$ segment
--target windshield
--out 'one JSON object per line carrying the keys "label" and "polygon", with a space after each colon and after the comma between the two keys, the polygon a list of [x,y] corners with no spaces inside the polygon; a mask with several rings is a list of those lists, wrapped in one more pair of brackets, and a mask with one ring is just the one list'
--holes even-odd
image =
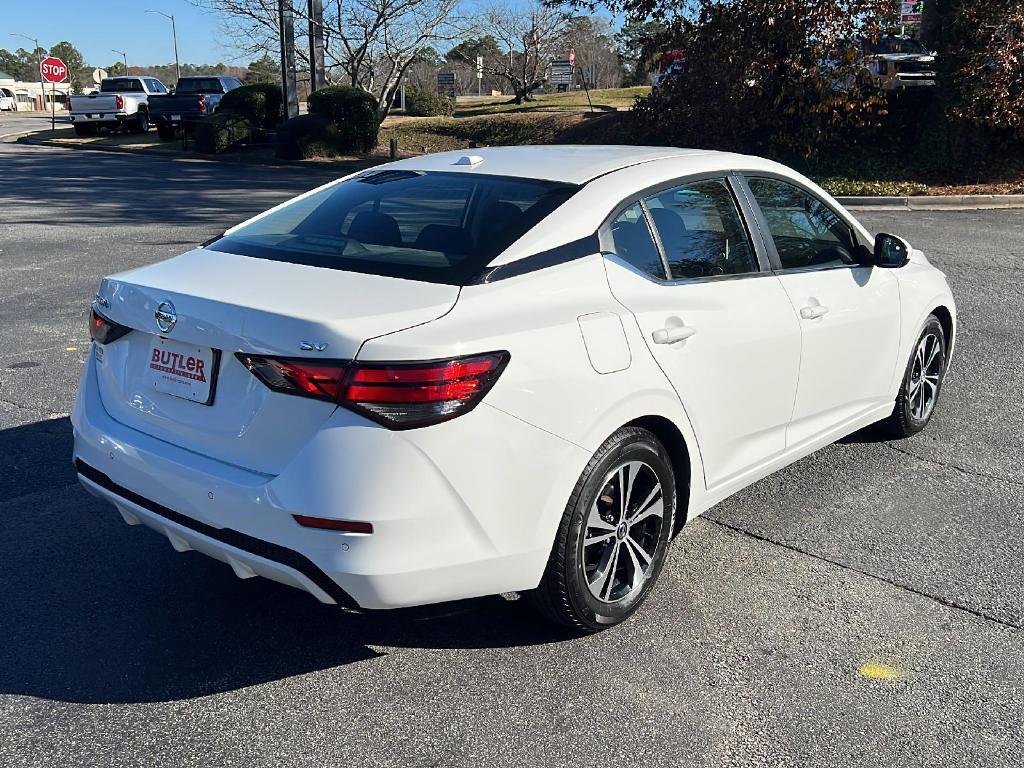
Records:
{"label": "windshield", "polygon": [[135,92],[144,92],[142,84],[140,80],[133,78],[116,78],[112,79],[106,79],[101,82],[100,89],[100,93]]}
{"label": "windshield", "polygon": [[199,93],[218,93],[223,90],[221,82],[216,78],[191,78],[189,79],[183,79],[178,82],[176,89],[176,93],[180,94]]}
{"label": "windshield", "polygon": [[880,39],[876,42],[868,42],[867,48],[871,53],[882,54],[902,53],[907,54],[925,54],[929,53],[928,49],[918,40],[907,38],[890,37]]}
{"label": "windshield", "polygon": [[545,181],[464,173],[375,170],[298,200],[244,226],[207,247],[213,250],[307,265],[457,285],[465,282],[577,191],[577,186]]}

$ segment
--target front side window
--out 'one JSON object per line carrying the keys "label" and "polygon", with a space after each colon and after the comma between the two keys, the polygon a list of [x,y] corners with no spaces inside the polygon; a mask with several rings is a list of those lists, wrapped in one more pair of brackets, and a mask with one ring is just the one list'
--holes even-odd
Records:
{"label": "front side window", "polygon": [[575,193],[578,186],[538,180],[467,173],[376,170],[309,195],[241,227],[211,245],[210,249],[291,263],[459,285],[471,277]]}
{"label": "front side window", "polygon": [[666,275],[661,256],[655,243],[640,203],[634,203],[615,218],[610,227],[611,234],[616,255],[642,272],[657,279],[665,279]]}
{"label": "front side window", "polygon": [[731,192],[726,181],[717,179],[690,183],[658,194],[646,200],[647,207],[664,249],[672,280],[741,274],[759,271],[759,266]]}
{"label": "front side window", "polygon": [[823,202],[813,195],[792,184],[773,178],[750,178],[747,183],[765,218],[783,269],[827,268],[854,264],[856,246],[850,226]]}

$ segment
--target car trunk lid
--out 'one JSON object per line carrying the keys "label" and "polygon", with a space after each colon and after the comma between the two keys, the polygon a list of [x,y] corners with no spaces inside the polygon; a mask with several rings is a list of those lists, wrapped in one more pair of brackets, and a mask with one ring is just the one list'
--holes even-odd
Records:
{"label": "car trunk lid", "polygon": [[[115,322],[135,330],[105,347],[97,357],[97,371],[103,405],[115,420],[165,441],[244,468],[271,475],[279,473],[335,409],[333,404],[270,391],[237,360],[235,352],[335,360],[353,360],[364,340],[434,320],[450,310],[459,295],[459,287],[284,263],[198,248],[177,258],[106,278],[98,291],[97,310]],[[212,350],[209,405],[162,390],[151,365],[157,351],[166,355],[175,350],[192,350],[201,358],[205,349]],[[161,331],[156,317],[159,309],[165,329],[169,313],[176,317],[172,327]]]}

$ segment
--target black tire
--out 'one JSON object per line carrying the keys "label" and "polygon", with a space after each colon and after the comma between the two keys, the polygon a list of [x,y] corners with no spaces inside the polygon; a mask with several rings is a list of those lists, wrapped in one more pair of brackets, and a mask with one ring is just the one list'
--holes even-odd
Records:
{"label": "black tire", "polygon": [[163,141],[172,141],[176,139],[177,132],[174,126],[158,125],[157,130],[159,138]]}
{"label": "black tire", "polygon": [[[935,315],[930,315],[912,349],[892,414],[880,424],[890,437],[903,438],[912,436],[925,428],[934,414],[946,372],[947,339],[941,323]],[[932,354],[928,346],[919,358],[919,352],[929,338],[933,339],[936,346],[935,356],[925,368],[925,376],[921,375],[921,362]],[[929,393],[931,397],[930,402],[922,401]]]}
{"label": "black tire", "polygon": [[[637,427],[624,427],[608,438],[591,459],[577,483],[565,509],[545,572],[538,587],[524,596],[544,617],[580,632],[593,633],[623,622],[639,609],[656,582],[662,568],[673,529],[677,505],[676,481],[669,456],[664,447],[651,432]],[[662,509],[660,518],[650,511],[657,506],[655,482],[660,485]],[[622,486],[624,477],[628,504],[623,512],[617,488]],[[641,569],[642,581],[636,583],[637,565],[643,563],[639,553],[649,557],[646,569]],[[628,463],[639,468],[624,475],[615,471]],[[588,558],[598,561],[589,572],[595,574],[592,580],[588,575]],[[588,531],[592,533],[591,540],[607,540],[584,545]],[[631,514],[637,519],[636,523],[623,522]],[[622,564],[617,566],[616,552],[624,557]],[[649,494],[653,495],[637,503],[635,499]],[[625,591],[627,578],[634,584]],[[609,599],[600,599],[607,589]],[[601,562],[607,563],[602,577]],[[592,592],[596,585],[600,594]]]}
{"label": "black tire", "polygon": [[74,127],[75,134],[79,137],[92,137],[97,135],[97,127],[93,124],[76,124]]}
{"label": "black tire", "polygon": [[140,108],[137,113],[131,130],[135,133],[148,133],[150,126],[148,115],[148,111]]}

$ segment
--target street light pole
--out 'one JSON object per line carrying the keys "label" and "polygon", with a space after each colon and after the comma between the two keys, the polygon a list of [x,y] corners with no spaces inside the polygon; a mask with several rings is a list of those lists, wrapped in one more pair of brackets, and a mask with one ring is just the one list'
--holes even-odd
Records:
{"label": "street light pole", "polygon": [[122,55],[124,61],[125,71],[125,75],[129,74],[128,73],[128,67],[126,55],[126,52],[115,49],[110,49],[114,52]]}
{"label": "street light pole", "polygon": [[21,33],[11,33],[12,36],[20,37],[33,42],[34,44],[34,51],[37,61],[37,71],[39,76],[41,93],[40,97],[44,105],[45,101],[45,85],[43,79],[41,68],[41,61],[39,55],[39,49],[40,47],[37,39]]}
{"label": "street light pole", "polygon": [[174,15],[165,13],[159,10],[147,9],[146,8],[145,13],[155,13],[163,16],[171,21],[172,27],[172,34],[175,56],[176,79],[180,81],[180,66],[176,34],[176,24]]}

